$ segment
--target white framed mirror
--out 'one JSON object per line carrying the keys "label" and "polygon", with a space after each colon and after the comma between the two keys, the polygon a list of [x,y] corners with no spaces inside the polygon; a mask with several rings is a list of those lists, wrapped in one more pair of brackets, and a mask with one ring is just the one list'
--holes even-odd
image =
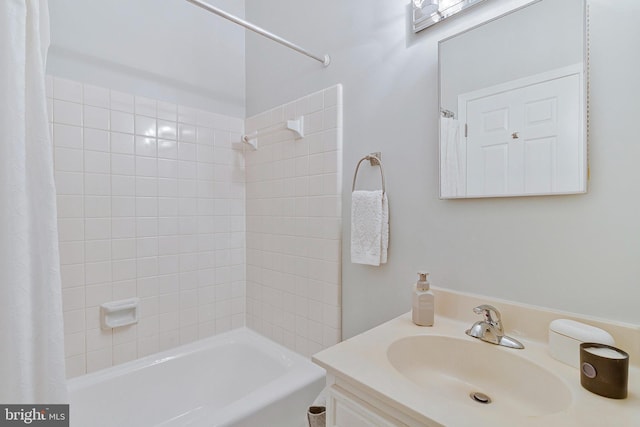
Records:
{"label": "white framed mirror", "polygon": [[587,184],[586,86],[586,0],[539,0],[439,42],[440,168],[440,198],[504,197],[585,193]]}

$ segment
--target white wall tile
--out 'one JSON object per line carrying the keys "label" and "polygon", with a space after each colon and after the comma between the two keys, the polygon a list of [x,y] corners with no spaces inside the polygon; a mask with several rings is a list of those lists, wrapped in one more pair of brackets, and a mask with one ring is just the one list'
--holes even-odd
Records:
{"label": "white wall tile", "polygon": [[99,350],[87,352],[86,359],[87,373],[89,373],[112,366],[112,351],[111,347]]}
{"label": "white wall tile", "polygon": [[113,196],[111,200],[111,205],[112,217],[135,217],[135,197],[119,196]]}
{"label": "white wall tile", "polygon": [[135,175],[135,157],[131,155],[121,154],[111,154],[111,173],[115,175]]}
{"label": "white wall tile", "polygon": [[58,218],[80,218],[84,217],[84,206],[83,197],[80,195],[59,195],[57,198],[57,206]]}
{"label": "white wall tile", "polygon": [[125,280],[123,281],[113,282],[113,299],[116,300],[127,299],[132,298],[137,296],[137,288],[135,280]]}
{"label": "white wall tile", "polygon": [[111,239],[111,218],[88,218],[88,216],[85,220],[85,240],[96,240]]}
{"label": "white wall tile", "polygon": [[109,174],[111,171],[110,158],[110,154],[106,152],[90,151],[84,151],[84,171],[90,173],[96,173]]}
{"label": "white wall tile", "polygon": [[156,119],[151,117],[143,116],[136,114],[135,117],[135,134],[148,137],[154,137],[157,135],[156,124]]}
{"label": "white wall tile", "polygon": [[[62,265],[61,268],[62,288],[68,288],[75,287],[84,285],[84,280],[85,276],[84,269],[84,263],[80,264]],[[82,244],[84,242],[80,241],[81,242],[73,242]]]}
{"label": "white wall tile", "polygon": [[110,121],[111,130],[115,132],[133,134],[134,132],[134,118],[133,114],[123,112],[119,111],[111,110]]}
{"label": "white wall tile", "polygon": [[[231,129],[237,140],[244,126],[242,120],[94,86],[48,77],[49,86],[58,201],[61,271],[64,293],[67,375],[76,376],[137,358],[153,352],[243,325],[246,306],[244,302],[244,159],[230,149]],[[98,304],[135,296],[142,298],[142,318],[138,326],[110,331],[101,331]],[[231,245],[229,234],[230,230],[237,230]]]}
{"label": "white wall tile", "polygon": [[114,260],[112,263],[112,277],[114,281],[121,281],[129,279],[135,279],[137,275],[136,264],[136,259],[126,259],[124,260]]}
{"label": "white wall tile", "polygon": [[82,126],[82,105],[75,103],[56,99],[53,103],[54,113],[54,122],[64,124],[76,126]]}
{"label": "white wall tile", "polygon": [[85,353],[85,332],[76,332],[78,333],[69,334],[65,335],[65,357],[73,356]]}
{"label": "white wall tile", "polygon": [[62,293],[63,311],[69,311],[76,310],[84,308],[85,304],[85,291],[84,287],[73,287],[63,288]]}
{"label": "white wall tile", "polygon": [[53,97],[56,99],[80,103],[82,102],[82,84],[78,82],[61,78],[55,77],[53,80]]}
{"label": "white wall tile", "polygon": [[[136,257],[136,239],[132,238],[114,238],[112,241],[112,258],[115,260],[122,260],[131,259]],[[132,230],[135,230],[135,222],[132,221]],[[117,266],[113,266],[114,270]]]}
{"label": "white wall tile", "polygon": [[[128,326],[120,327],[113,330],[113,344],[116,345],[135,342],[137,339],[137,325],[130,325]],[[119,285],[125,283],[130,283],[128,282],[119,282],[118,281]],[[131,282],[135,287],[135,281],[131,281]]]}
{"label": "white wall tile", "polygon": [[196,127],[188,124],[179,123],[178,128],[178,140],[186,142],[196,142]]}
{"label": "white wall tile", "polygon": [[[148,257],[144,258],[139,256],[137,259],[137,277],[140,278],[146,277],[157,276],[158,272],[158,262],[157,257]],[[154,289],[157,288],[157,279],[154,282]],[[145,295],[140,295],[141,297],[145,296],[149,296],[149,294]],[[153,292],[157,295],[157,289]]]}
{"label": "white wall tile", "polygon": [[132,238],[136,237],[136,221],[134,217],[128,218],[119,218],[113,217],[111,220],[111,235],[113,239],[121,239]]}
{"label": "white wall tile", "polygon": [[137,344],[135,341],[116,345],[114,345],[113,350],[113,365],[124,363],[133,360],[137,359]]}
{"label": "white wall tile", "polygon": [[158,197],[178,197],[178,179],[174,179],[158,178]]}
{"label": "white wall tile", "polygon": [[83,151],[81,150],[58,147],[56,147],[54,153],[55,157],[54,159],[56,171],[75,172],[83,172]]}
{"label": "white wall tile", "polygon": [[157,163],[158,169],[157,171],[158,177],[169,178],[178,178],[178,164],[176,160],[164,159],[158,158]]}
{"label": "white wall tile", "polygon": [[111,260],[111,239],[106,239],[104,240],[96,240],[88,241],[84,242],[84,248],[85,258],[87,263],[91,263]]}
{"label": "white wall tile", "polygon": [[136,156],[136,175],[140,177],[156,177],[158,173],[157,168],[157,162],[156,158],[152,157],[144,157]]}
{"label": "white wall tile", "polygon": [[175,121],[170,121],[158,119],[157,124],[157,137],[162,139],[171,140],[177,140],[177,126]]}
{"label": "white wall tile", "polygon": [[158,235],[158,219],[154,218],[138,217],[136,220],[136,237],[150,237]]}
{"label": "white wall tile", "polygon": [[154,236],[155,237],[140,238],[136,239],[136,251],[137,257],[149,257],[158,255],[158,238]]}
{"label": "white wall tile", "polygon": [[84,219],[80,218],[76,219],[58,218],[58,226],[59,240],[62,242],[84,240]]}
{"label": "white wall tile", "polygon": [[115,132],[111,132],[111,150],[113,153],[132,154],[135,152],[134,137],[133,135]]}
{"label": "white wall tile", "polygon": [[97,306],[87,306],[85,309],[85,330],[99,329],[101,327],[100,320],[100,308]]}
{"label": "white wall tile", "polygon": [[84,191],[86,195],[111,195],[111,182],[109,174],[85,173],[84,176],[85,185],[84,187]]}
{"label": "white wall tile", "polygon": [[84,199],[84,214],[86,218],[107,218],[111,216],[111,198],[108,196],[90,196],[86,195]]}
{"label": "white wall tile", "polygon": [[156,217],[158,214],[158,198],[154,197],[136,197],[136,215],[139,217]]}
{"label": "white wall tile", "polygon": [[77,264],[84,263],[85,259],[84,245],[82,241],[74,241],[70,242],[60,242],[59,247],[61,263],[62,267],[69,264]]}
{"label": "white wall tile", "polygon": [[197,157],[196,144],[184,142],[178,142],[178,156],[179,160],[196,161]]}
{"label": "white wall tile", "polygon": [[135,181],[135,176],[121,175],[111,175],[111,190],[113,196],[134,196],[136,192]]}
{"label": "white wall tile", "polygon": [[[82,375],[86,373],[86,354],[81,354],[65,358],[66,374],[67,378],[75,377]],[[81,334],[84,336],[84,333]]]}
{"label": "white wall tile", "polygon": [[87,263],[85,266],[85,282],[87,285],[98,284],[102,284],[100,287],[96,286],[86,286],[86,298],[85,302],[86,306],[94,306],[111,300],[111,292],[112,268],[110,260],[105,262]]}
{"label": "white wall tile", "polygon": [[54,124],[54,145],[57,147],[62,147],[78,149],[82,149],[83,147],[82,128],[77,126],[73,126],[58,124]]}
{"label": "white wall tile", "polygon": [[138,196],[154,197],[158,196],[158,182],[157,178],[143,177],[135,177],[135,195]]}
{"label": "white wall tile", "polygon": [[105,108],[94,107],[88,105],[84,105],[83,116],[83,124],[85,128],[92,128],[104,130],[109,130],[109,123],[110,117],[109,110]]}
{"label": "white wall tile", "polygon": [[197,163],[193,161],[186,161],[178,160],[178,174],[179,178],[188,179],[194,180],[197,179]]}
{"label": "white wall tile", "polygon": [[196,140],[198,144],[202,145],[213,146],[215,139],[215,130],[209,127],[198,126],[196,131],[197,133]]}
{"label": "white wall tile", "polygon": [[157,155],[159,158],[172,159],[177,159],[178,155],[177,146],[177,141],[165,140],[159,139],[157,147]]}
{"label": "white wall tile", "polygon": [[109,132],[102,130],[96,129],[92,129],[84,128],[84,149],[87,150],[110,152],[110,143]]}
{"label": "white wall tile", "polygon": [[[179,218],[176,216],[171,217],[162,217],[158,218],[159,223],[158,224],[158,236],[166,236],[177,235],[180,233],[179,222]],[[177,216],[177,200],[176,202],[176,214]]]}

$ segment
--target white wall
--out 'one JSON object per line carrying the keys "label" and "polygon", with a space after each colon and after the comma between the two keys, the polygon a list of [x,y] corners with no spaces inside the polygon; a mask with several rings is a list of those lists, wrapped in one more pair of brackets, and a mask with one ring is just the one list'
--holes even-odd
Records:
{"label": "white wall", "polygon": [[[245,117],[244,105],[245,97],[244,29],[182,0],[55,0],[50,2],[51,28],[51,44],[47,66],[50,74],[140,95],[238,117]],[[244,16],[244,2],[235,0],[210,0],[210,3],[240,17]]]}
{"label": "white wall", "polygon": [[[640,310],[636,309],[640,294],[640,170],[636,165],[640,150],[636,142],[637,100],[640,95],[640,82],[635,74],[640,64],[636,42],[640,37],[640,4],[633,0],[618,1],[591,0],[590,186],[587,195],[471,200],[438,200],[438,167],[437,42],[526,1],[498,0],[484,3],[461,15],[413,36],[407,17],[407,1],[367,0],[308,2],[293,0],[246,0],[247,18],[316,52],[329,52],[334,62],[327,68],[254,35],[247,35],[247,110],[250,115],[338,82],[344,84],[343,205],[343,335],[348,337],[410,309],[410,290],[418,268],[429,268],[433,285],[640,324]],[[391,239],[388,265],[378,268],[349,264],[349,196],[353,167],[364,154],[382,150],[391,210]]]}

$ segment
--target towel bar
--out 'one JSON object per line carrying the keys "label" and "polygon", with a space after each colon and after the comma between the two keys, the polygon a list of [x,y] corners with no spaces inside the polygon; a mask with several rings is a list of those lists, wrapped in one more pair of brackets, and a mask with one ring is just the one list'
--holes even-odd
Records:
{"label": "towel bar", "polygon": [[372,166],[376,165],[380,167],[383,195],[386,193],[384,172],[382,163],[380,157],[380,153],[374,153],[367,155],[361,159],[357,164],[354,174],[352,188],[352,192],[355,191],[355,188],[358,171],[361,164],[364,160],[369,160]]}

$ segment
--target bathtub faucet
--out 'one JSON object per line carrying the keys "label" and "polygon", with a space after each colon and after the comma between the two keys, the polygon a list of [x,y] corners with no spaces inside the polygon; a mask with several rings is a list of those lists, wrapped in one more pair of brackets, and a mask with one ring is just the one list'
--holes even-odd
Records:
{"label": "bathtub faucet", "polygon": [[514,339],[505,335],[501,319],[500,312],[494,307],[490,305],[484,304],[473,309],[474,312],[484,316],[484,320],[476,322],[471,328],[466,331],[467,335],[490,343],[516,349],[523,349],[524,347],[521,343]]}

